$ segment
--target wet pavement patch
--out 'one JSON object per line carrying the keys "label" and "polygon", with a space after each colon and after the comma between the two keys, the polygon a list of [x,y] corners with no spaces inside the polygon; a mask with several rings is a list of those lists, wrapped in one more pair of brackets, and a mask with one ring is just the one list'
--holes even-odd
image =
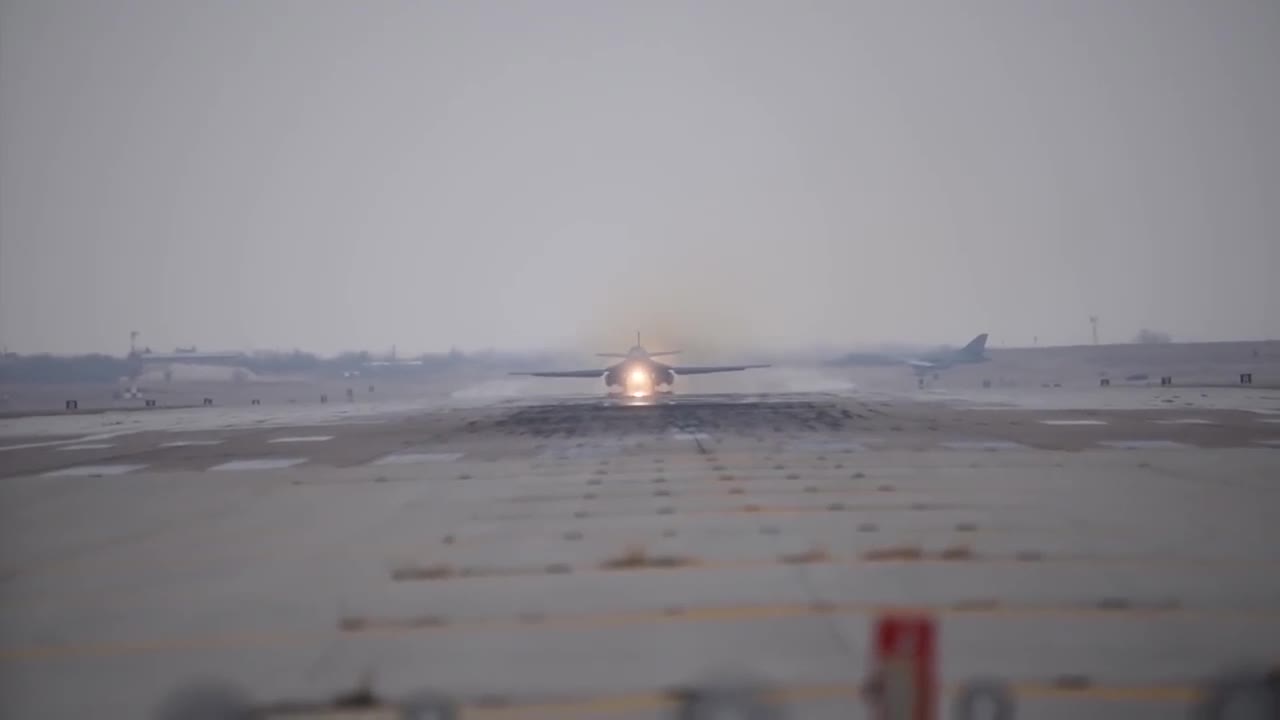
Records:
{"label": "wet pavement patch", "polygon": [[1099,441],[1098,444],[1106,447],[1120,449],[1179,449],[1192,447],[1186,444],[1168,440],[1114,440],[1112,441]]}
{"label": "wet pavement patch", "polygon": [[955,450],[976,450],[989,451],[1023,449],[1028,447],[1020,443],[1010,441],[988,440],[973,440],[971,441],[952,441],[940,443],[944,448]]}
{"label": "wet pavement patch", "polygon": [[406,567],[398,568],[392,571],[392,579],[398,581],[409,581],[445,579],[455,577],[458,573],[452,566],[445,564],[423,567]]}
{"label": "wet pavement patch", "polygon": [[1058,689],[1067,690],[1085,690],[1093,686],[1092,680],[1087,676],[1079,674],[1065,674],[1054,677],[1051,682],[1052,686]]}
{"label": "wet pavement patch", "polygon": [[[821,440],[796,440],[785,443],[785,451],[795,452],[814,451],[828,453],[849,454],[866,451],[866,446],[860,442],[837,441]],[[824,460],[827,458],[819,456],[817,460]]]}
{"label": "wet pavement patch", "polygon": [[145,468],[146,464],[103,464],[101,465],[87,465],[70,467],[44,473],[43,477],[94,477],[126,474]]}
{"label": "wet pavement patch", "polygon": [[282,469],[292,467],[307,462],[307,458],[260,458],[231,461],[210,467],[209,471],[244,471]]}
{"label": "wet pavement patch", "polygon": [[423,453],[401,452],[384,456],[372,462],[373,465],[396,465],[421,464],[456,461],[462,457],[464,453]]}

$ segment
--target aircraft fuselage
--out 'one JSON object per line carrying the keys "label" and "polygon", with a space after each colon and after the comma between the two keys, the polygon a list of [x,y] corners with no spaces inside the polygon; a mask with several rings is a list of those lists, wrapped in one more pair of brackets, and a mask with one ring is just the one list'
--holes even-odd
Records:
{"label": "aircraft fuselage", "polygon": [[677,375],[684,375],[735,372],[754,368],[769,367],[763,364],[721,365],[668,365],[653,359],[657,356],[678,354],[678,350],[650,352],[640,345],[637,338],[637,343],[625,353],[596,353],[602,357],[621,358],[621,361],[601,369],[581,370],[555,370],[531,372],[514,372],[510,374],[541,377],[576,378],[602,377],[608,389],[618,388],[632,396],[647,396],[673,385]]}
{"label": "aircraft fuselage", "polygon": [[629,359],[609,367],[604,374],[603,378],[607,388],[620,388],[629,394],[650,394],[663,386],[670,387],[675,383],[675,374],[669,366],[646,357],[630,358]]}

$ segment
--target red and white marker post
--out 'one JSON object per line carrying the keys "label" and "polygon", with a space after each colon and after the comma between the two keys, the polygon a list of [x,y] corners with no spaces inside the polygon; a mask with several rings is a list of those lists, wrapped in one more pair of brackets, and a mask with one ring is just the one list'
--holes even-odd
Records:
{"label": "red and white marker post", "polygon": [[937,627],[934,617],[921,614],[891,613],[876,618],[873,630],[873,677],[870,695],[875,720],[937,720],[939,698],[936,659]]}

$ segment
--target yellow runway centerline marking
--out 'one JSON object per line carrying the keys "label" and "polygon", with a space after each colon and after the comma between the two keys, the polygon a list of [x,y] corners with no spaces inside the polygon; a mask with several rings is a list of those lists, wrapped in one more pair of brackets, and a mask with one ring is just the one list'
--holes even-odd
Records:
{"label": "yellow runway centerline marking", "polygon": [[79,658],[101,658],[170,652],[283,646],[323,640],[338,632],[350,638],[425,632],[490,632],[494,631],[587,630],[659,623],[756,622],[827,616],[851,616],[895,612],[933,613],[942,617],[1061,618],[1100,620],[1150,620],[1268,622],[1280,621],[1280,610],[1243,611],[1149,607],[1140,606],[1115,608],[1086,605],[1009,605],[994,601],[978,600],[965,603],[906,606],[867,604],[813,604],[666,608],[616,612],[458,618],[424,616],[346,618],[339,629],[289,633],[251,633],[133,642],[112,642],[97,644],[12,647],[0,649],[0,662],[8,663]]}

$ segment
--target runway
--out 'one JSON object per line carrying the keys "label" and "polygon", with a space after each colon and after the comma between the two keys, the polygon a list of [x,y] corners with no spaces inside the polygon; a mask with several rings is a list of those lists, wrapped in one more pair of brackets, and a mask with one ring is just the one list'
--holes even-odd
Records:
{"label": "runway", "polygon": [[500,399],[453,404],[371,406],[351,415],[193,409],[156,412],[130,428],[106,419],[7,428],[0,450],[4,542],[0,547],[0,715],[7,717],[142,717],[182,684],[217,677],[262,702],[334,696],[368,675],[379,692],[393,697],[429,688],[455,699],[466,717],[670,717],[669,689],[730,668],[767,680],[794,718],[867,717],[857,693],[868,671],[870,621],[889,607],[929,611],[939,620],[942,683],[952,691],[971,678],[999,677],[1018,698],[1018,718],[1184,718],[1212,674],[1243,662],[1280,663],[1280,406],[1262,392],[1169,401],[1169,390],[1117,391],[1099,403],[1086,392],[981,394],[832,392],[673,395],[647,404],[599,397]]}

